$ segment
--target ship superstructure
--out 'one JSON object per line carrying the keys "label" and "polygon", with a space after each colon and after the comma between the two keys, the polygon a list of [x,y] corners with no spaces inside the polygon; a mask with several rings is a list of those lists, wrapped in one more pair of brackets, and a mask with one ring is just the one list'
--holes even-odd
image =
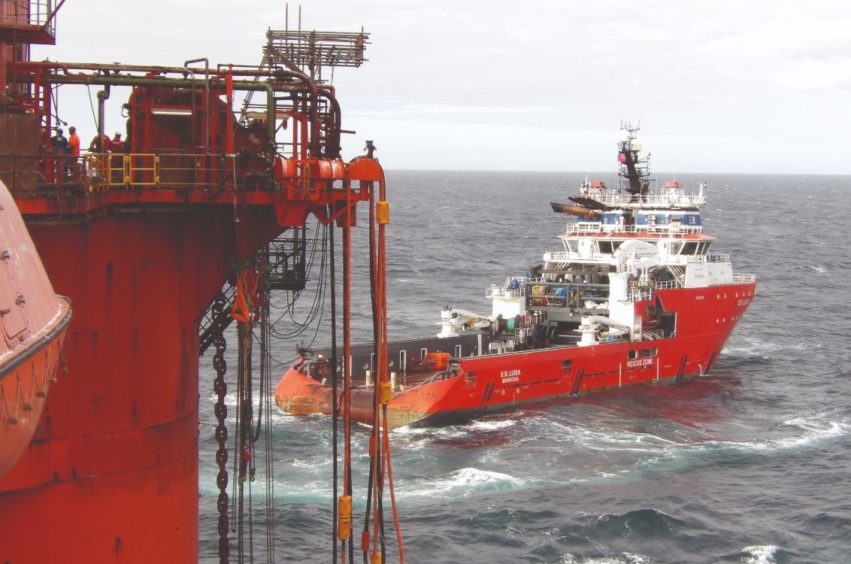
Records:
{"label": "ship superstructure", "polygon": [[[658,187],[651,177],[634,128],[626,124],[618,145],[621,185],[612,189],[601,181],[585,181],[568,203],[550,203],[554,211],[576,217],[559,237],[562,249],[546,253],[528,275],[511,277],[485,290],[493,308],[489,315],[447,307],[441,313],[442,328],[437,337],[390,343],[397,385],[390,411],[395,425],[432,423],[468,417],[528,402],[571,396],[646,382],[677,382],[709,372],[737,322],[755,296],[755,276],[734,273],[729,255],[711,252],[715,238],[704,234],[700,211],[708,190],[704,183],[688,194],[677,179]],[[326,362],[307,351],[301,363],[286,373],[276,389],[276,401],[284,410],[299,413],[329,410],[329,390],[315,374],[317,363]],[[376,367],[373,357],[354,356],[353,366]]]}
{"label": "ship superstructure", "polygon": [[[705,202],[705,184],[701,182],[696,193],[686,193],[679,181],[673,179],[657,190],[648,176],[646,160],[639,157],[640,145],[632,128],[626,128],[618,145],[622,186],[610,189],[603,181],[584,182],[569,204],[550,203],[555,211],[577,216],[579,220],[568,224],[560,238],[564,250],[544,253],[543,263],[535,268],[532,277],[510,277],[503,286],[491,286],[486,293],[493,301],[492,319],[531,317],[533,329],[545,342],[588,345],[619,340],[640,342],[672,337],[676,333],[673,319],[660,308],[640,309],[636,304],[654,300],[657,290],[730,285],[753,277],[734,277],[729,255],[709,253],[715,238],[703,233],[700,208]],[[513,337],[503,337],[505,347],[511,348]],[[527,335],[523,332],[516,341],[526,343]]]}

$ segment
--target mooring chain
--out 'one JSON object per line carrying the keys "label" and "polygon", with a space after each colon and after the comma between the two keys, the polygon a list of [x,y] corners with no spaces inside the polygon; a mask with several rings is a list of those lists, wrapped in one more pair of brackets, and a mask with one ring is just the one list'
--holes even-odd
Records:
{"label": "mooring chain", "polygon": [[[214,410],[217,421],[215,429],[215,436],[218,446],[216,453],[216,462],[219,468],[216,482],[220,491],[217,502],[217,507],[219,514],[218,522],[220,563],[225,563],[229,562],[229,545],[228,534],[229,530],[228,513],[229,498],[227,493],[228,483],[228,473],[227,469],[228,453],[226,445],[228,434],[226,425],[227,409],[225,402],[225,397],[227,393],[227,385],[224,378],[227,368],[224,356],[226,345],[225,337],[220,333],[212,340],[216,350],[213,359],[213,364],[216,374],[214,388],[217,398]],[[214,308],[224,311],[224,303],[220,304],[217,298]]]}

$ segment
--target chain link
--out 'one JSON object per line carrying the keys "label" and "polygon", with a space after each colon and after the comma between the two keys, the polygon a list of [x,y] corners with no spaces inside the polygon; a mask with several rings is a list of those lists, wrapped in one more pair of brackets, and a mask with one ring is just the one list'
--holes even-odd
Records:
{"label": "chain link", "polygon": [[[213,364],[216,374],[214,388],[217,398],[214,411],[217,421],[215,429],[215,436],[218,446],[215,457],[219,469],[216,482],[220,492],[217,500],[219,543],[219,555],[220,563],[224,564],[229,561],[230,551],[228,535],[229,530],[228,515],[229,500],[227,492],[229,478],[227,468],[228,456],[227,443],[228,433],[226,425],[227,409],[225,402],[225,397],[227,393],[227,385],[224,378],[227,370],[227,366],[224,357],[226,342],[224,337],[220,332],[213,340],[215,351],[213,359]],[[225,304],[220,294],[213,306],[215,316],[224,312]]]}

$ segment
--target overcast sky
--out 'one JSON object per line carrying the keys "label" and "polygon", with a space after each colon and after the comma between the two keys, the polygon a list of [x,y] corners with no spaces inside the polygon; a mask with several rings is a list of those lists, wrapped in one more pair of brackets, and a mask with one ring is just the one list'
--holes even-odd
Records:
{"label": "overcast sky", "polygon": [[[614,170],[616,134],[622,119],[640,121],[643,146],[653,154],[652,169],[662,172],[719,172],[851,174],[851,110],[851,3],[847,0],[770,1],[766,0],[520,1],[496,0],[307,0],[301,3],[303,29],[370,32],[369,61],[359,69],[337,69],[334,80],[343,110],[343,128],[358,131],[344,140],[344,158],[360,154],[365,139],[374,139],[383,165],[389,169],[531,170],[593,172]],[[258,64],[267,28],[283,29],[285,3],[260,0],[68,0],[59,13],[57,47],[34,47],[33,59],[180,65],[187,59],[206,56],[214,63]],[[88,104],[68,99],[59,110],[87,137],[95,128]],[[298,26],[298,4],[289,4],[290,28]],[[124,130],[116,117],[108,129]]]}

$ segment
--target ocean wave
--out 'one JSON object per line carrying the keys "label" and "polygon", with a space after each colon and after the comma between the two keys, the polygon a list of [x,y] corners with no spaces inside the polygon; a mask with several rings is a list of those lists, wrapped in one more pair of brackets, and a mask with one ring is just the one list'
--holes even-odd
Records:
{"label": "ocean wave", "polygon": [[593,525],[593,534],[601,534],[606,538],[635,538],[644,539],[670,536],[683,525],[682,521],[657,509],[649,508],[630,511],[622,515],[604,513],[596,519]]}
{"label": "ocean wave", "polygon": [[292,480],[278,479],[274,479],[274,486],[276,497],[302,497],[306,496],[331,497],[332,489],[332,481],[329,479],[321,478],[317,479],[301,481],[295,488]]}
{"label": "ocean wave", "polygon": [[780,452],[815,446],[824,441],[849,434],[851,424],[847,419],[833,420],[831,414],[817,414],[813,416],[804,416],[786,420],[779,424],[777,428],[798,428],[800,433],[774,437],[740,441],[708,440],[701,443],[684,443],[667,447],[637,462],[638,467],[649,470],[657,470],[662,467],[669,471],[675,468],[684,468],[698,461],[704,461],[708,459],[716,459],[725,455],[745,456],[755,453],[770,455]]}
{"label": "ocean wave", "polygon": [[773,564],[777,562],[777,557],[780,552],[779,546],[771,545],[756,545],[744,547],[739,554],[733,556],[737,561],[747,564]]}
{"label": "ocean wave", "polygon": [[501,420],[488,421],[484,420],[473,421],[468,427],[471,431],[493,431],[500,430],[512,427],[519,421],[511,419],[503,419]]}
{"label": "ocean wave", "polygon": [[[719,439],[704,431],[688,429],[684,433],[679,425],[652,426],[652,422],[644,422],[653,432],[614,429],[608,426],[582,426],[564,423],[551,418],[541,417],[533,427],[542,426],[535,433],[517,440],[520,444],[544,440],[547,450],[557,447],[564,452],[595,452],[601,463],[595,468],[576,469],[572,474],[565,469],[554,482],[561,484],[595,482],[629,481],[647,472],[668,472],[716,460],[724,460],[730,457],[746,459],[753,454],[771,455],[785,451],[816,447],[822,443],[851,433],[851,420],[834,412],[821,412],[783,419],[767,430],[760,426],[744,430],[751,436],[740,439]],[[504,462],[499,455],[490,458],[482,457],[483,462],[496,464]],[[558,458],[548,463],[545,456],[542,463],[559,465],[564,461]]]}
{"label": "ocean wave", "polygon": [[804,432],[800,436],[781,439],[774,441],[772,447],[793,448],[819,442],[823,440],[847,435],[851,429],[851,423],[848,419],[832,420],[833,413],[826,412],[807,416],[796,417],[783,422],[780,426],[797,428]]}
{"label": "ocean wave", "polygon": [[434,433],[439,433],[444,431],[453,429],[454,428],[449,426],[439,427],[427,427],[406,425],[393,429],[392,434],[394,436],[421,436],[430,435]]}
{"label": "ocean wave", "polygon": [[[745,355],[753,355],[765,357],[772,353],[780,350],[786,348],[780,341],[776,340],[765,339],[752,335],[736,335],[729,340],[722,350],[722,355],[734,355],[740,356]],[[726,359],[722,356],[719,360]],[[796,345],[801,345],[801,343],[796,343]]]}
{"label": "ocean wave", "polygon": [[564,555],[561,560],[561,564],[647,564],[654,561],[651,558],[637,554],[624,552],[616,555],[608,555],[600,557],[589,557],[575,556],[571,554]]}
{"label": "ocean wave", "polygon": [[470,467],[465,467],[438,478],[431,478],[427,480],[420,480],[410,487],[397,487],[397,496],[403,499],[428,497],[426,498],[438,497],[449,498],[468,497],[476,493],[515,490],[524,486],[528,481],[507,474]]}
{"label": "ocean wave", "polygon": [[466,436],[470,434],[470,427],[468,423],[463,425],[459,425],[435,427],[420,427],[404,426],[394,429],[391,434],[391,438],[410,438],[415,439],[419,438],[428,440],[435,439],[455,439]]}
{"label": "ocean wave", "polygon": [[542,427],[538,433],[549,441],[560,443],[572,443],[584,450],[601,451],[649,452],[655,452],[668,447],[681,445],[674,440],[646,432],[613,429],[607,426],[590,426],[559,422],[555,419],[547,417],[541,417],[538,421]]}
{"label": "ocean wave", "polygon": [[798,265],[793,268],[793,270],[808,270],[812,272],[819,273],[819,274],[827,272],[827,267],[820,265]]}

